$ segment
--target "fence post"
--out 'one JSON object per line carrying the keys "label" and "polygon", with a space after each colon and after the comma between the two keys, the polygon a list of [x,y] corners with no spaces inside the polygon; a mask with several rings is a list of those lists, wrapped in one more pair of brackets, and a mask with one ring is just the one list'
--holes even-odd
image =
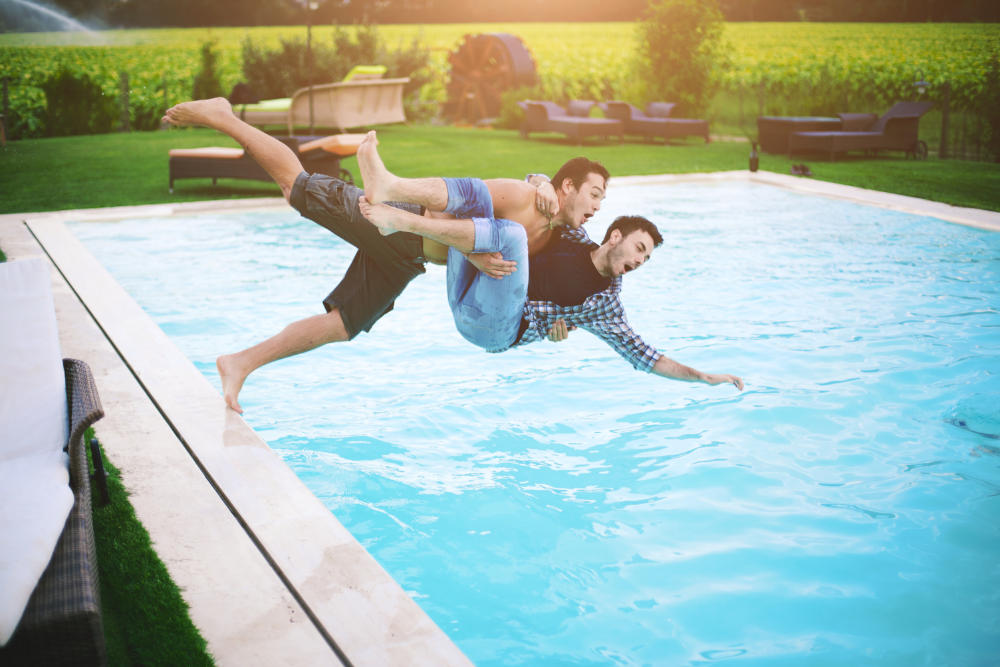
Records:
{"label": "fence post", "polygon": [[9,102],[8,81],[8,77],[4,76],[2,79],[2,109],[0,109],[0,132],[0,137],[2,135],[4,146],[6,142],[6,125],[10,119]]}
{"label": "fence post", "polygon": [[943,159],[947,158],[949,153],[948,146],[948,135],[950,128],[950,83],[946,81],[942,84],[942,111],[941,134],[939,149],[939,158]]}
{"label": "fence post", "polygon": [[130,132],[130,101],[129,78],[127,72],[123,71],[120,74],[120,132]]}
{"label": "fence post", "polygon": [[167,78],[164,73],[162,80],[163,100],[163,107],[164,113],[170,106],[168,100],[168,87]]}

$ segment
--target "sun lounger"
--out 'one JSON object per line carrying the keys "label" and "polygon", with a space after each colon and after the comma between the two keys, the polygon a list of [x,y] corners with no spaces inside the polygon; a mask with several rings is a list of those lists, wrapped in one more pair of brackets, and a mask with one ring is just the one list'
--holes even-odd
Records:
{"label": "sun lounger", "polygon": [[837,131],[814,131],[794,132],[789,136],[788,145],[789,156],[796,152],[819,151],[828,153],[832,160],[839,153],[860,150],[875,154],[880,150],[894,150],[903,151],[909,156],[924,158],[927,154],[927,146],[918,136],[919,119],[934,105],[930,102],[899,102],[879,118],[874,114],[838,114],[841,120],[841,129]]}
{"label": "sun lounger", "polygon": [[662,137],[667,144],[671,139],[692,136],[704,137],[705,143],[709,142],[709,127],[707,121],[699,119],[675,118],[669,117],[675,105],[671,103],[655,102],[649,104],[645,113],[629,103],[618,101],[610,101],[601,105],[608,117],[620,120],[624,123],[625,133],[649,138]]}
{"label": "sun lounger", "polygon": [[[206,147],[189,149],[170,149],[169,154],[169,191],[173,193],[174,181],[187,178],[211,178],[214,186],[219,178],[226,178],[271,181],[270,175],[241,148]],[[275,137],[294,150],[309,173],[320,173],[340,178],[348,182],[353,182],[350,172],[341,168],[341,159],[355,154],[365,134],[340,134],[323,137]]]}
{"label": "sun lounger", "polygon": [[84,439],[85,430],[104,415],[88,365],[81,361],[61,358],[47,262],[37,257],[0,264],[0,310],[9,320],[0,320],[0,371],[4,377],[17,379],[0,388],[0,422],[5,436],[0,445],[0,486],[4,491],[4,509],[0,517],[0,665],[102,665],[105,657],[97,562],[91,511],[91,483]]}
{"label": "sun lounger", "polygon": [[572,100],[565,109],[559,105],[548,101],[529,101],[520,102],[519,106],[525,111],[525,118],[521,128],[521,135],[527,139],[531,132],[560,132],[579,144],[584,138],[589,136],[618,137],[620,142],[624,140],[624,127],[621,121],[608,118],[592,118],[588,116],[595,103],[590,101]]}
{"label": "sun lounger", "polygon": [[406,121],[402,100],[404,87],[410,78],[381,79],[386,70],[385,66],[355,66],[343,81],[300,88],[291,97],[265,100],[252,104],[234,104],[234,112],[247,122],[255,126],[284,125],[290,137],[295,127],[316,127],[333,128],[343,132],[350,128],[365,127]]}

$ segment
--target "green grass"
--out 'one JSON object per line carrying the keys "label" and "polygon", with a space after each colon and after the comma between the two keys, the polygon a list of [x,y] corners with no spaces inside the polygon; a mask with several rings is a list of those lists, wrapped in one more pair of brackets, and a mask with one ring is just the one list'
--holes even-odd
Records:
{"label": "green grass", "polygon": [[[25,212],[259,196],[281,196],[276,186],[270,183],[222,179],[214,188],[209,179],[182,180],[175,184],[175,194],[168,193],[167,151],[173,147],[236,146],[230,138],[206,128],[12,141],[0,154],[0,173],[4,174],[4,196],[0,202],[0,213]],[[382,153],[388,166],[402,176],[464,175],[517,177],[532,170],[551,173],[568,158],[582,154],[603,162],[614,176],[667,173],[705,172],[746,169],[749,149],[746,143],[719,141],[706,145],[695,138],[669,146],[633,141],[623,144],[589,140],[583,147],[567,143],[560,135],[539,134],[523,140],[515,131],[434,126],[386,126],[379,129]],[[898,153],[876,158],[848,157],[832,162],[818,156],[797,156],[794,162],[807,162],[817,179],[931,199],[957,205],[1000,211],[1000,164],[934,159],[922,161],[907,160]],[[793,161],[784,156],[764,155],[761,159],[761,169],[787,174]],[[345,166],[357,174],[354,158],[345,161]]]}
{"label": "green grass", "polygon": [[[104,457],[104,464],[108,473],[108,486],[111,503],[100,507],[96,484],[92,486],[95,539],[97,548],[103,618],[109,665],[181,665],[190,666],[214,664],[203,639],[189,618],[187,606],[153,548],[148,534],[136,517],[121,479],[121,473]],[[92,428],[86,436],[88,443],[93,434]]]}

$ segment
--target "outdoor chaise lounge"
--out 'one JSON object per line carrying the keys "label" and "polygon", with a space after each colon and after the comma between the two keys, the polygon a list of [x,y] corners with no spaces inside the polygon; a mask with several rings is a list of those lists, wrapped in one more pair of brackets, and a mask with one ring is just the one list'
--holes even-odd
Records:
{"label": "outdoor chaise lounge", "polygon": [[402,100],[404,87],[410,78],[381,78],[386,70],[385,66],[355,66],[343,81],[300,88],[289,98],[262,100],[255,104],[234,104],[234,112],[251,125],[284,125],[290,137],[295,127],[310,127],[333,128],[343,132],[350,128],[365,127],[406,121]]}
{"label": "outdoor chaise lounge", "polygon": [[608,117],[620,120],[624,123],[625,134],[642,136],[648,138],[662,137],[667,143],[673,138],[693,136],[703,137],[706,143],[709,142],[709,126],[707,120],[683,118],[671,118],[670,114],[676,105],[672,103],[658,102],[649,103],[645,113],[629,103],[618,101],[610,101],[600,105]]}
{"label": "outdoor chaise lounge", "polygon": [[591,101],[577,100],[570,101],[566,109],[552,102],[527,100],[518,103],[525,112],[525,117],[520,130],[522,136],[526,138],[533,132],[560,132],[580,145],[585,137],[594,136],[612,137],[617,136],[622,143],[624,139],[624,127],[622,121],[606,118],[592,118],[588,116],[595,103]]}
{"label": "outdoor chaise lounge", "polygon": [[917,158],[924,158],[927,154],[926,144],[918,138],[919,119],[934,105],[930,102],[899,102],[879,118],[874,114],[838,113],[841,120],[841,129],[837,131],[812,131],[794,132],[789,136],[788,145],[789,156],[796,152],[819,151],[828,153],[831,159],[835,159],[837,153],[859,150],[876,153],[880,150],[898,150]]}
{"label": "outdoor chaise lounge", "polygon": [[[188,149],[170,149],[169,154],[169,189],[172,194],[175,180],[187,178],[212,178],[213,186],[219,178],[229,178],[268,181],[273,179],[241,148],[207,147]],[[340,134],[323,137],[275,137],[294,150],[307,171],[337,177],[348,182],[353,182],[350,172],[341,168],[341,159],[355,154],[365,134]]]}
{"label": "outdoor chaise lounge", "polygon": [[87,428],[103,416],[93,377],[86,362],[61,357],[50,285],[50,267],[44,259],[34,258],[0,263],[0,306],[12,326],[0,326],[0,367],[5,377],[18,379],[0,391],[0,425],[5,433],[0,445],[0,488],[4,489],[4,511],[0,513],[0,665],[100,665],[106,662],[96,552],[91,512],[91,484],[84,435]]}

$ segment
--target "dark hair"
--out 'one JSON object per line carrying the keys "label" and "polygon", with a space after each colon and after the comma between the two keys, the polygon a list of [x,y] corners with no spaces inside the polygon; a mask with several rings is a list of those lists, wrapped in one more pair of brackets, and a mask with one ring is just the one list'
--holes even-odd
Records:
{"label": "dark hair", "polygon": [[623,238],[635,231],[639,230],[646,231],[651,236],[654,243],[654,248],[659,246],[662,243],[663,239],[656,225],[646,218],[641,216],[620,216],[611,223],[601,244],[607,243],[613,230],[619,230]]}
{"label": "dark hair", "polygon": [[606,185],[610,176],[608,170],[600,163],[589,159],[585,157],[577,157],[569,160],[560,168],[552,179],[551,182],[556,191],[560,189],[565,179],[569,178],[572,182],[575,188],[579,189],[583,185],[589,173],[595,173],[603,177]]}

